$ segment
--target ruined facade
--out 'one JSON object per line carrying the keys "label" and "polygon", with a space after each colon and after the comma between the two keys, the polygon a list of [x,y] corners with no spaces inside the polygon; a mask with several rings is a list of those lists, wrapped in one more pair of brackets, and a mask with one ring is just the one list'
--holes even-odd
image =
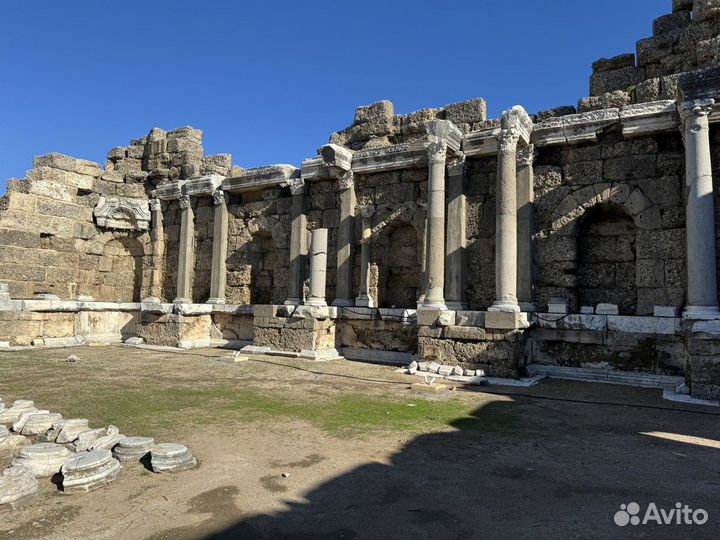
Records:
{"label": "ruined facade", "polygon": [[37,157],[24,180],[9,180],[7,193],[0,201],[0,340],[14,346],[139,336],[149,343],[187,347],[227,343],[289,352],[311,358],[345,357],[403,361],[411,356],[480,369],[495,376],[516,377],[531,370],[604,373],[607,381],[619,373],[651,374],[671,382],[682,376],[695,397],[720,398],[720,315],[717,291],[720,130],[720,3],[716,0],[673,0],[673,12],[654,21],[652,37],[638,41],[636,52],[594,62],[589,96],[572,105],[530,115],[519,105],[490,120],[482,99],[397,116],[388,100],[357,108],[352,126],[332,134],[328,143],[297,167],[283,164],[246,170],[232,165],[230,155],[204,156],[200,131],[188,127],[167,132],[159,129],[110,151],[104,166],[58,154]]}

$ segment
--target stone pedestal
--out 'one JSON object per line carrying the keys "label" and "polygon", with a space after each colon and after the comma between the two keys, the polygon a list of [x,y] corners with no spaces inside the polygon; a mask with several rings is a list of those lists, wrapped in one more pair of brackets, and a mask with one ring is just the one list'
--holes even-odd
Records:
{"label": "stone pedestal", "polygon": [[173,303],[192,303],[192,275],[194,267],[194,215],[189,196],[181,196],[179,201],[181,214],[179,252],[177,276],[177,286],[176,297]]}
{"label": "stone pedestal", "polygon": [[310,289],[306,304],[314,306],[327,306],[325,298],[326,283],[327,261],[327,237],[328,229],[316,229],[312,231],[311,248]]}
{"label": "stone pedestal", "polygon": [[221,190],[216,190],[213,194],[214,212],[212,265],[211,274],[210,297],[207,302],[211,304],[225,304],[227,244],[228,246],[228,220],[227,199],[225,193]]}
{"label": "stone pedestal", "polygon": [[715,219],[708,116],[712,109],[714,99],[685,101],[681,104],[680,111],[683,122],[683,130],[686,160],[686,184],[688,188],[686,215],[687,265],[688,276],[687,291],[687,303],[683,317],[689,319],[706,319],[719,318],[716,276]]}
{"label": "stone pedestal", "polygon": [[448,166],[447,221],[445,275],[445,302],[448,309],[457,310],[468,309],[464,298],[466,286],[465,257],[466,237],[466,203],[463,191],[464,169],[465,161],[464,156],[452,161]]}
{"label": "stone pedestal", "polygon": [[284,303],[288,305],[298,305],[303,303],[304,263],[307,252],[307,221],[305,213],[305,189],[304,180],[300,178],[290,182],[290,190],[292,194],[292,214],[290,245],[289,277],[288,282],[288,298]]}
{"label": "stone pedestal", "polygon": [[362,307],[377,307],[375,301],[369,294],[370,251],[370,245],[372,232],[371,225],[371,218],[375,210],[375,206],[365,206],[359,209],[362,222],[361,252],[360,275],[360,288],[358,296],[355,301],[355,305]]}

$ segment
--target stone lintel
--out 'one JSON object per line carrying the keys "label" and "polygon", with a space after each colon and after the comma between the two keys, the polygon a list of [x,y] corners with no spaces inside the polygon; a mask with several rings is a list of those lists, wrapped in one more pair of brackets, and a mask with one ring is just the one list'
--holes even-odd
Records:
{"label": "stone lintel", "polygon": [[376,172],[409,168],[415,168],[427,166],[427,158],[426,141],[419,140],[400,144],[382,148],[357,151],[353,156],[352,169],[353,173],[362,173],[366,174]]}
{"label": "stone lintel", "polygon": [[172,200],[179,199],[183,194],[183,186],[185,182],[184,180],[174,180],[158,184],[155,190],[156,199],[164,200]]}
{"label": "stone lintel", "polygon": [[331,168],[324,163],[322,156],[314,157],[303,160],[301,167],[301,174],[302,178],[308,181],[323,179],[324,180],[334,178]]}
{"label": "stone lintel", "polygon": [[242,171],[241,175],[227,178],[222,181],[221,188],[225,191],[233,193],[239,193],[260,190],[277,187],[287,187],[291,180],[298,178],[300,175],[300,170],[293,166],[289,165],[272,165],[263,167],[248,169]]}
{"label": "stone lintel", "polygon": [[672,100],[663,100],[654,102],[635,104],[622,108],[619,113],[623,135],[627,137],[643,136],[666,132],[672,132],[678,129],[680,124],[679,116],[677,110],[676,102]]}
{"label": "stone lintel", "polygon": [[220,186],[225,177],[221,175],[212,174],[206,176],[198,177],[186,180],[184,187],[184,194],[191,196],[212,196],[213,192]]}
{"label": "stone lintel", "polygon": [[488,128],[468,133],[464,136],[462,144],[462,151],[466,156],[475,157],[489,156],[497,154],[498,145],[497,138],[500,132],[500,127]]}
{"label": "stone lintel", "polygon": [[599,133],[604,129],[620,120],[620,111],[617,107],[552,118],[537,124],[533,133],[532,142],[540,147],[552,144],[573,144],[585,142],[597,142]]}
{"label": "stone lintel", "polygon": [[351,168],[354,151],[335,144],[327,144],[320,148],[320,155],[323,161],[324,165],[331,168],[338,169],[342,171],[349,171]]}
{"label": "stone lintel", "polygon": [[150,212],[148,199],[122,197],[114,196],[101,196],[93,212],[98,226],[105,228],[131,230],[146,230],[150,228],[151,213]]}

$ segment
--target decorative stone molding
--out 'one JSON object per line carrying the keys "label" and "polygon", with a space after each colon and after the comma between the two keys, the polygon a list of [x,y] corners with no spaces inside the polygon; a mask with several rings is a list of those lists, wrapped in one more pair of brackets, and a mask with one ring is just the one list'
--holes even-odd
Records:
{"label": "decorative stone molding", "polygon": [[530,144],[523,147],[517,148],[516,161],[519,166],[532,166],[533,164],[536,152],[535,151],[535,145]]}
{"label": "decorative stone molding", "polygon": [[461,176],[464,174],[466,157],[463,153],[458,156],[456,156],[448,160],[447,167],[447,173],[449,177]]}
{"label": "decorative stone molding", "polygon": [[186,181],[184,187],[184,192],[186,195],[197,196],[209,196],[213,194],[216,189],[218,189],[225,177],[221,175],[213,174],[205,176],[193,178]]}
{"label": "decorative stone molding", "polygon": [[337,189],[341,191],[354,188],[354,175],[352,171],[349,170],[337,176]]}
{"label": "decorative stone molding", "polygon": [[320,154],[324,163],[327,167],[339,169],[343,171],[349,171],[351,167],[354,151],[335,144],[325,144],[320,150]]}
{"label": "decorative stone molding", "polygon": [[290,180],[288,183],[288,186],[292,195],[299,195],[305,193],[305,179],[301,177]]}
{"label": "decorative stone molding", "polygon": [[428,163],[444,163],[446,159],[447,149],[447,143],[442,140],[431,140],[427,147],[428,155]]}
{"label": "decorative stone molding", "polygon": [[[532,121],[523,107],[516,105],[504,111],[501,116],[501,131],[499,142],[502,143],[502,139],[508,137],[515,138],[524,145],[530,144],[530,139],[533,129]],[[509,132],[509,135],[505,136],[501,132]]]}
{"label": "decorative stone molding", "polygon": [[150,199],[149,202],[150,210],[154,212],[157,211],[161,211],[162,207],[160,199],[154,198],[155,199]]}
{"label": "decorative stone molding", "polygon": [[621,109],[619,113],[623,135],[627,137],[645,136],[670,131],[677,129],[679,125],[679,121],[676,102],[673,100],[658,101],[631,105]]}
{"label": "decorative stone molding", "polygon": [[293,166],[289,165],[273,165],[243,170],[240,175],[224,179],[220,186],[224,191],[232,193],[239,193],[262,190],[269,188],[280,188],[288,186],[295,179],[300,177],[300,170]]}
{"label": "decorative stone molding", "polygon": [[131,230],[146,230],[150,228],[150,221],[151,217],[148,200],[142,199],[133,199],[121,197],[106,197],[102,196],[99,200],[93,212],[98,226],[107,228]]}

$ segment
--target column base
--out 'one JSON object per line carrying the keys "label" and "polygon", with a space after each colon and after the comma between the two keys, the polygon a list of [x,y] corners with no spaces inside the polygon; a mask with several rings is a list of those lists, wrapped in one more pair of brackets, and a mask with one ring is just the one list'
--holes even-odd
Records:
{"label": "column base", "polygon": [[496,301],[492,306],[488,308],[488,311],[495,312],[513,312],[517,313],[521,311],[519,306],[516,302],[502,301]]}
{"label": "column base", "polygon": [[422,310],[427,309],[436,310],[440,310],[444,311],[448,310],[448,309],[447,305],[443,302],[426,302],[421,305],[418,309]]}
{"label": "column base", "polygon": [[681,317],[684,319],[703,320],[713,320],[720,319],[720,308],[717,306],[686,306]]}
{"label": "column base", "polygon": [[353,299],[347,298],[336,298],[331,304],[332,306],[345,307],[351,307],[355,305],[355,301]]}
{"label": "column base", "polygon": [[207,304],[224,305],[226,302],[224,298],[214,297],[216,298],[209,298],[205,303]]}
{"label": "column base", "polygon": [[523,312],[537,312],[538,310],[536,304],[529,302],[521,302],[519,303],[520,311]]}
{"label": "column base", "polygon": [[282,303],[285,305],[302,305],[302,299],[298,298],[288,298]]}
{"label": "column base", "polygon": [[305,305],[312,306],[316,306],[325,307],[327,306],[327,302],[323,299],[313,298],[309,298],[305,303]]}
{"label": "column base", "polygon": [[462,302],[449,301],[445,303],[448,310],[459,311],[468,310],[468,304],[463,302]]}
{"label": "column base", "polygon": [[192,299],[183,297],[178,297],[173,300],[173,304],[187,304],[192,303]]}
{"label": "column base", "polygon": [[372,298],[364,296],[358,296],[355,301],[355,306],[359,307],[376,308],[377,306],[375,302]]}

